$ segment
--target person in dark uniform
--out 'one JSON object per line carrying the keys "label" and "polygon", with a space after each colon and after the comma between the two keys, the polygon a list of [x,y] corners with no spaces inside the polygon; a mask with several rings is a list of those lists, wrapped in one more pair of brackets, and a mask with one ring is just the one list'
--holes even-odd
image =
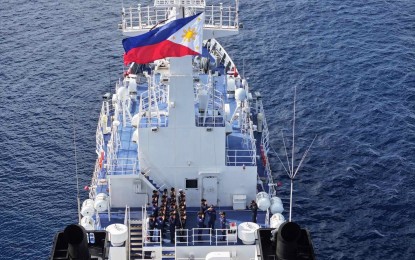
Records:
{"label": "person in dark uniform", "polygon": [[158,205],[159,198],[159,194],[157,190],[153,190],[152,201],[154,203]]}
{"label": "person in dark uniform", "polygon": [[176,201],[176,197],[171,197],[170,200],[170,204],[176,204],[177,200]]}
{"label": "person in dark uniform", "polygon": [[160,213],[157,215],[165,217],[166,215],[166,209],[164,208],[160,208],[158,212]]}
{"label": "person in dark uniform", "polygon": [[[180,221],[180,229],[184,230],[186,227],[186,218],[187,218],[185,213],[183,214],[181,214]],[[181,235],[180,240],[182,242],[186,242],[187,238],[185,236],[185,231],[181,231],[180,234]]]}
{"label": "person in dark uniform", "polygon": [[179,189],[179,194],[178,201],[180,205],[183,201],[184,203],[186,199],[186,196],[182,189]]}
{"label": "person in dark uniform", "polygon": [[170,206],[169,211],[172,212],[177,211],[177,205],[175,203],[171,203]]}
{"label": "person in dark uniform", "polygon": [[167,195],[165,195],[164,192],[161,198],[161,204],[166,204],[167,202]]}
{"label": "person in dark uniform", "polygon": [[198,214],[197,221],[197,227],[200,228],[198,231],[198,239],[200,242],[201,238],[201,235],[203,231],[201,228],[204,228],[205,227],[204,220],[204,216],[203,212],[200,211]]}
{"label": "person in dark uniform", "polygon": [[[220,225],[221,229],[226,229],[227,223],[226,215],[225,212],[220,212]],[[223,241],[227,240],[226,239],[226,230],[222,230],[222,236],[220,240]]]}
{"label": "person in dark uniform", "polygon": [[[201,210],[203,213],[203,214],[206,214],[205,213],[208,208],[207,201],[204,199],[202,199],[201,202]],[[204,220],[205,219],[205,215],[204,215],[203,216]]]}
{"label": "person in dark uniform", "polygon": [[254,201],[256,200],[252,200],[250,205],[249,208],[250,210],[251,208],[252,214],[252,220],[251,222],[257,223],[257,214],[258,206],[256,202]]}
{"label": "person in dark uniform", "polygon": [[158,216],[158,213],[159,209],[157,205],[157,204],[154,203],[152,207],[152,215],[156,217]]}
{"label": "person in dark uniform", "polygon": [[[160,232],[161,239],[163,239],[164,229],[164,218],[163,216],[159,216],[156,221],[155,226],[155,227],[157,230],[157,236],[159,233]],[[157,237],[156,240],[156,242],[160,242],[159,239],[159,237]]]}
{"label": "person in dark uniform", "polygon": [[170,193],[170,197],[172,198],[176,198],[176,192],[174,187],[172,187]]}
{"label": "person in dark uniform", "polygon": [[169,205],[170,205],[171,201],[171,199],[168,193],[168,190],[166,189],[164,189],[163,193],[163,197],[164,195],[166,198],[166,204]]}
{"label": "person in dark uniform", "polygon": [[167,211],[167,209],[166,202],[163,202],[160,204],[159,211],[164,210],[162,211]]}
{"label": "person in dark uniform", "polygon": [[149,236],[150,236],[149,240],[150,242],[154,242],[154,238],[153,235],[154,231],[153,231],[155,227],[155,219],[153,215],[151,215],[149,219]]}
{"label": "person in dark uniform", "polygon": [[216,212],[213,206],[214,205],[210,205],[210,206],[205,212],[205,216],[207,216],[208,224],[208,228],[212,229],[211,230],[211,234],[215,235],[214,231],[216,218]]}
{"label": "person in dark uniform", "polygon": [[186,203],[187,202],[183,201],[179,204],[179,209],[182,210],[186,210]]}
{"label": "person in dark uniform", "polygon": [[170,238],[170,242],[173,243],[175,242],[175,233],[177,221],[176,218],[176,214],[173,212],[172,212],[169,219],[169,224]]}

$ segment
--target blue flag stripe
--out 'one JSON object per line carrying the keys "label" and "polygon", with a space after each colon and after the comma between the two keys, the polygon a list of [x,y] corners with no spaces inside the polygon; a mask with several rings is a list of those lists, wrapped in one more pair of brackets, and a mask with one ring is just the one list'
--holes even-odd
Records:
{"label": "blue flag stripe", "polygon": [[195,15],[175,20],[163,26],[159,27],[144,34],[136,36],[123,39],[122,42],[124,49],[126,53],[130,50],[134,48],[150,45],[156,44],[167,39],[168,38],[200,14],[200,13]]}

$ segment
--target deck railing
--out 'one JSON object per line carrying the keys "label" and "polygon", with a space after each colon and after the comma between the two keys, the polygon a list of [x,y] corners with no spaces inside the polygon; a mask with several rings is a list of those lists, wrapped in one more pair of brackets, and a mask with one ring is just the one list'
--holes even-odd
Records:
{"label": "deck railing", "polygon": [[130,209],[128,205],[126,205],[125,212],[124,221],[124,225],[128,227],[128,240],[127,238],[128,249],[127,253],[128,255],[128,259],[130,259],[131,243],[131,237],[130,220]]}
{"label": "deck railing", "polygon": [[138,174],[139,171],[138,166],[138,160],[135,158],[116,158],[109,162],[107,167],[108,175],[127,175]]}
{"label": "deck railing", "polygon": [[230,29],[234,29],[238,28],[238,11],[237,7],[225,6],[224,7],[222,3],[218,6],[210,5],[211,6],[206,6],[205,11],[205,28]]}
{"label": "deck railing", "polygon": [[[143,244],[147,246],[162,246],[162,241],[161,234],[160,230],[156,229],[144,229],[143,232],[144,239],[143,240]],[[145,225],[144,223],[143,226]]]}
{"label": "deck railing", "polygon": [[[175,245],[177,246],[179,245],[184,246],[188,246],[189,242],[189,230],[187,229],[176,229],[175,232]],[[183,240],[185,241],[182,241]]]}
{"label": "deck railing", "polygon": [[[223,244],[229,245],[229,243],[231,243],[235,244],[237,241],[236,233],[233,233],[233,237],[230,236],[231,232],[230,234],[231,230],[229,229],[215,229],[216,237],[216,245],[225,245]],[[236,230],[234,231],[236,232]]]}
{"label": "deck railing", "polygon": [[95,199],[96,193],[96,188],[98,184],[98,181],[99,173],[101,169],[99,166],[99,160],[97,157],[94,170],[93,175],[91,182],[91,184],[89,192],[89,198],[91,199]]}
{"label": "deck railing", "polygon": [[195,123],[197,127],[224,127],[225,125],[225,121],[223,115],[217,115],[216,113],[213,115],[205,115],[207,116],[200,115],[196,115],[195,118]]}
{"label": "deck railing", "polygon": [[204,107],[202,112],[196,112],[195,119],[196,126],[201,127],[221,127],[225,126],[224,109],[224,105],[223,94],[219,91],[215,89],[212,91],[212,87],[208,85],[195,85],[194,89],[195,101],[195,105],[198,106],[200,101],[199,99],[198,92],[201,90],[206,90],[208,94],[208,99],[206,103],[206,107]]}
{"label": "deck railing", "polygon": [[[269,185],[269,193],[271,196],[276,194],[276,192],[275,185],[273,185],[274,181],[270,165],[268,158],[268,153],[270,148],[269,139],[269,132],[265,116],[264,116],[263,121],[263,129],[261,137],[261,146],[263,147],[265,160],[265,173],[268,179],[267,183],[272,185]],[[258,100],[259,110],[263,115],[265,115],[265,112],[263,108],[262,100]]]}
{"label": "deck railing", "polygon": [[228,53],[226,51],[220,44],[220,43],[213,38],[206,41],[206,45],[211,54],[217,58],[221,60],[225,67],[225,71],[227,71],[231,69],[236,67],[233,61],[230,57]]}
{"label": "deck railing", "polygon": [[170,6],[174,5],[179,6],[177,5],[192,7],[204,7],[205,5],[205,0],[155,0],[154,6]]}
{"label": "deck railing", "polygon": [[120,137],[118,133],[118,127],[114,126],[112,126],[111,136],[110,139],[107,144],[107,159],[106,157],[107,163],[108,163],[117,158],[117,153],[119,149],[120,147],[121,149],[121,141]]}
{"label": "deck railing", "polygon": [[161,247],[162,246],[162,242],[161,231],[160,233],[158,229],[150,229],[147,225],[147,217],[148,219],[147,208],[144,206],[142,206],[142,219],[142,237],[143,245],[150,246],[157,246]]}
{"label": "deck railing", "polygon": [[155,80],[151,77],[148,77],[148,84],[153,85],[148,91],[143,92],[140,96],[139,111],[140,111],[139,122],[139,128],[156,127],[166,127],[168,124],[169,107],[168,103],[169,97],[169,89],[167,85],[161,84],[152,84]]}
{"label": "deck railing", "polygon": [[[199,243],[209,243],[211,246],[212,242],[212,236],[210,235],[212,230],[211,228],[193,228],[192,231],[192,239],[193,245]],[[198,234],[199,231],[203,232],[200,234]],[[199,241],[199,237],[201,238]]]}
{"label": "deck railing", "polygon": [[[122,22],[121,26],[122,30],[149,30],[161,23],[162,23],[170,18],[174,18],[174,14],[171,7],[167,7],[167,5],[151,6],[142,6],[139,4],[133,7],[123,8],[122,15]],[[236,5],[235,7],[219,5],[212,5],[204,7],[200,6],[188,6],[185,14],[189,16],[201,12],[205,11],[205,21],[204,28],[217,29],[237,30],[239,26],[238,21],[238,1],[236,1]]]}
{"label": "deck railing", "polygon": [[252,149],[250,150],[226,150],[226,165],[229,166],[255,166],[256,164],[256,159],[254,155],[256,150]]}
{"label": "deck railing", "polygon": [[[191,240],[193,245],[203,243],[209,243],[211,246],[213,242],[212,235],[214,232],[216,240],[215,245],[219,246],[224,245],[229,245],[230,243],[235,244],[237,241],[237,234],[235,229],[234,231],[235,233],[230,233],[233,231],[230,229],[215,229],[214,231],[210,228],[194,228],[190,230],[188,229],[175,229],[175,246],[188,246]],[[232,234],[233,238],[229,235]],[[183,241],[180,241],[180,237]],[[198,232],[201,231],[201,234]],[[199,237],[201,238],[199,241]]]}
{"label": "deck railing", "polygon": [[105,128],[107,123],[108,122],[104,122],[104,115],[106,114],[105,111],[105,106],[103,102],[99,118],[96,133],[96,153],[100,155],[100,151],[103,150],[104,144],[103,131],[104,131],[103,127],[105,124]]}

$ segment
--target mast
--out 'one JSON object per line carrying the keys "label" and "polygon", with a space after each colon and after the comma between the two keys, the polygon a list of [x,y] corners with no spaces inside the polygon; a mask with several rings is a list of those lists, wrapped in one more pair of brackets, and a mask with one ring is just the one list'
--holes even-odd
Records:
{"label": "mast", "polygon": [[[296,103],[296,90],[297,86],[295,86],[294,89],[293,113],[293,118],[292,135],[293,133],[292,140],[292,153],[291,164],[291,168],[289,171],[288,175],[290,179],[290,201],[289,218],[289,222],[292,222],[292,215],[293,195],[293,182],[302,164],[313,144],[317,136],[317,134],[314,138],[304,154],[303,155],[300,162],[295,170],[294,169],[294,163],[295,141],[295,133]],[[285,146],[285,142],[283,138],[284,144],[284,148]],[[288,161],[288,156],[286,153],[287,159]]]}

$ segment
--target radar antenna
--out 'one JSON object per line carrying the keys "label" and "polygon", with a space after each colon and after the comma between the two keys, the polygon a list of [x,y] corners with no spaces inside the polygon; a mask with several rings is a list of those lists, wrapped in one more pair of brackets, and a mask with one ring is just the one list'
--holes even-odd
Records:
{"label": "radar antenna", "polygon": [[[293,183],[294,179],[298,173],[299,170],[311,147],[316,139],[317,135],[316,135],[307,149],[303,155],[296,169],[294,169],[294,163],[295,141],[295,129],[296,107],[296,90],[297,86],[294,86],[294,93],[293,112],[293,116],[292,137],[292,141],[291,168],[289,164],[288,162],[289,174],[288,175],[290,179],[290,201],[289,218],[289,222],[293,221],[292,220],[292,214],[293,194]],[[287,160],[287,162],[289,161],[286,147],[285,142],[283,137],[284,146],[286,154]]]}

